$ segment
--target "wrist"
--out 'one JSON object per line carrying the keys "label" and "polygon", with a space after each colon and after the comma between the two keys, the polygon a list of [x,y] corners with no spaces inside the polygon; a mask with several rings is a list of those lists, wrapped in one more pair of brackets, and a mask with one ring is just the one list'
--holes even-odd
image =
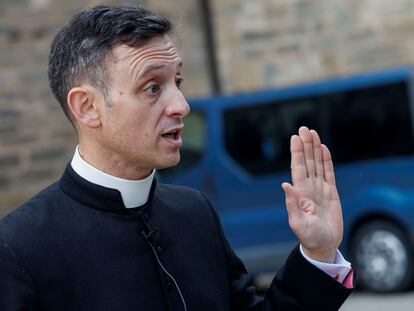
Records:
{"label": "wrist", "polygon": [[310,258],[314,260],[322,262],[331,264],[335,262],[336,254],[337,249],[319,250],[312,250],[302,245],[302,249],[305,254]]}

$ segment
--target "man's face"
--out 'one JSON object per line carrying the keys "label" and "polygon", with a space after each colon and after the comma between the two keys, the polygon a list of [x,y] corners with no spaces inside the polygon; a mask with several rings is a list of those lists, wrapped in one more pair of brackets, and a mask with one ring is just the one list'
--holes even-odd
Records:
{"label": "man's face", "polygon": [[171,39],[166,35],[153,38],[144,45],[137,48],[124,45],[116,46],[112,51],[109,62],[110,84],[109,105],[106,105],[101,114],[102,134],[102,144],[110,153],[114,154],[119,161],[123,161],[122,165],[130,165],[145,170],[164,168],[176,165],[180,161],[179,149],[182,144],[180,133],[183,127],[182,119],[189,113],[189,107],[180,89],[180,85],[182,81],[181,70],[181,60]]}

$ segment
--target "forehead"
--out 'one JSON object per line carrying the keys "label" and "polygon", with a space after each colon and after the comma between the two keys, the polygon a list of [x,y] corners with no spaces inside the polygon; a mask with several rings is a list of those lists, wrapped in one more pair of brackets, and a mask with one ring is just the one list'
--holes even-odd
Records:
{"label": "forehead", "polygon": [[145,74],[145,72],[152,68],[157,68],[157,65],[180,66],[181,60],[175,45],[168,35],[161,36],[157,36],[144,43],[144,44],[138,47],[133,47],[123,44],[114,47],[112,51],[112,61],[115,66],[123,70],[127,70],[132,74],[139,76]]}

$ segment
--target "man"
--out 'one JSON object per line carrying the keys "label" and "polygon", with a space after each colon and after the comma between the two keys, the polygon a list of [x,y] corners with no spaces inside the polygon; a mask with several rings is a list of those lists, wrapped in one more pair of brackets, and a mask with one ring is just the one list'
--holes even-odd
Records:
{"label": "man", "polygon": [[158,184],[153,177],[155,170],[173,166],[179,162],[183,119],[190,109],[181,92],[182,62],[170,37],[172,26],[165,18],[140,8],[99,6],[77,14],[57,35],[52,44],[49,61],[49,78],[52,91],[75,128],[79,138],[79,144],[61,179],[0,221],[0,310],[269,310],[337,310],[351,292],[352,274],[350,267],[337,250],[342,238],[342,215],[329,151],[320,141],[317,133],[304,127],[291,140],[293,185],[283,183],[290,225],[301,243],[292,253],[273,281],[263,298],[256,296],[244,266],[231,249],[224,235],[218,216],[206,197],[197,191],[182,187]]}

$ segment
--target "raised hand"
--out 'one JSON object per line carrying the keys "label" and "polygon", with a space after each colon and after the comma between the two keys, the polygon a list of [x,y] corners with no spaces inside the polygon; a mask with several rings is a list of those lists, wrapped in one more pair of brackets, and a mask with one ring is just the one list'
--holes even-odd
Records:
{"label": "raised hand", "polygon": [[292,135],[291,140],[291,170],[293,187],[290,183],[283,183],[282,187],[286,196],[286,203],[290,227],[299,240],[306,255],[316,260],[333,263],[336,251],[341,242],[343,234],[343,228],[342,211],[339,196],[336,187],[332,160],[328,148],[320,143],[320,139],[316,131],[310,130],[306,127],[300,127],[299,135]]}

